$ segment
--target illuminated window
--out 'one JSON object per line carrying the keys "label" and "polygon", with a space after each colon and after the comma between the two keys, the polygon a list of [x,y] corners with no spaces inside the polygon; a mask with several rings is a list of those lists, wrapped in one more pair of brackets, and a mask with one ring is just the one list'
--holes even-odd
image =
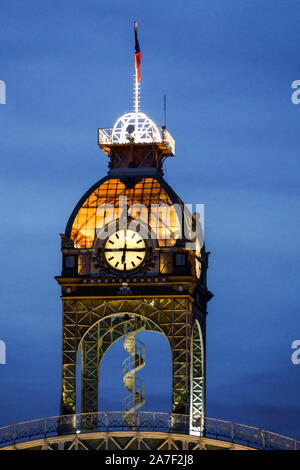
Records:
{"label": "illuminated window", "polygon": [[82,275],[86,275],[90,274],[91,266],[91,260],[90,255],[81,255],[79,256],[78,257],[78,274]]}
{"label": "illuminated window", "polygon": [[171,253],[161,253],[160,256],[160,272],[161,274],[165,274],[172,273],[173,263],[173,254]]}

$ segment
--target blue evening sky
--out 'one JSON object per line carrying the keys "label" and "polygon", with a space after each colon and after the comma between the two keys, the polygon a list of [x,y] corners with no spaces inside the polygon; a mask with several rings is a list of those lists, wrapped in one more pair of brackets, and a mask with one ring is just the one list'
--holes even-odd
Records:
{"label": "blue evening sky", "polygon": [[[291,342],[300,338],[299,302],[300,240],[300,156],[299,151],[300,107],[291,103],[291,83],[300,77],[300,0],[154,0],[150,1],[54,0],[1,0],[0,77],[7,85],[7,105],[0,105],[0,125],[1,301],[0,338],[7,342],[7,365],[0,365],[0,425],[59,414],[61,364],[61,319],[60,290],[53,276],[60,274],[61,264],[59,232],[63,231],[71,211],[83,193],[107,172],[107,158],[97,146],[97,127],[111,127],[120,115],[131,109],[134,66],[133,47],[133,21],[138,20],[142,62],[142,109],[159,125],[163,119],[163,94],[167,93],[167,126],[176,140],[176,157],[166,162],[165,177],[186,203],[204,203],[206,244],[211,253],[208,276],[209,288],[215,295],[208,307],[207,328],[207,415],[261,427],[300,438],[300,367],[291,363]],[[157,334],[143,333],[147,352],[147,366],[138,374],[147,382],[147,410],[170,410],[170,355],[166,341]],[[101,369],[101,409],[119,410],[126,392],[122,385],[121,363],[126,354],[120,341],[109,351]]]}

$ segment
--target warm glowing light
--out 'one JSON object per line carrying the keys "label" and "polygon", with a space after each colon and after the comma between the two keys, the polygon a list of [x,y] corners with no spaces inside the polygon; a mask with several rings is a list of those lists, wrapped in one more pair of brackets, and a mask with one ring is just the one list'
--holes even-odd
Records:
{"label": "warm glowing light", "polygon": [[[166,191],[157,180],[150,178],[144,178],[132,188],[128,188],[118,179],[110,179],[101,184],[96,190],[89,195],[78,212],[72,225],[71,234],[71,238],[74,242],[75,248],[92,248],[97,238],[97,230],[100,231],[105,225],[111,221],[111,216],[109,209],[112,207],[116,209],[115,218],[119,218],[119,200],[120,196],[126,196],[128,205],[132,206],[141,204],[147,208],[150,208],[151,204],[160,206],[165,204],[172,207],[172,202]],[[158,211],[149,211],[139,214],[139,218],[152,230],[157,234],[159,246],[174,246],[177,235],[180,231],[181,227],[181,221],[176,212],[171,211],[167,226],[165,222],[164,209]],[[164,237],[167,229],[170,233],[169,237]],[[79,260],[82,265],[86,264],[83,258]],[[132,214],[135,218],[138,214]]]}
{"label": "warm glowing light", "polygon": [[160,142],[162,141],[162,137],[157,126],[154,123],[146,114],[140,112],[136,113],[128,113],[121,116],[117,121],[114,126],[112,133],[112,139],[114,143],[128,143],[132,139],[136,143],[145,143]]}

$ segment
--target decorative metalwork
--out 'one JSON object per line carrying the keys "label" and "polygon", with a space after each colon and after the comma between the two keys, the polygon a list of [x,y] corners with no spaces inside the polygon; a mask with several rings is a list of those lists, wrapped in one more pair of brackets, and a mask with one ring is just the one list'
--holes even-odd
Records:
{"label": "decorative metalwork", "polygon": [[112,129],[99,129],[98,140],[99,146],[103,148],[107,145],[117,144],[140,143],[167,143],[167,147],[169,151],[166,155],[175,155],[175,141],[168,132],[164,128],[156,126],[154,122],[145,114],[140,111],[140,81],[137,76],[137,71],[135,68],[134,85],[134,101],[133,112],[127,113],[121,116],[116,122]]}
{"label": "decorative metalwork", "polygon": [[107,263],[105,259],[105,256],[102,248],[97,248],[95,255],[92,258],[92,264],[93,262],[95,268],[99,270],[99,273],[101,273],[105,274],[111,272],[111,268]]}
{"label": "decorative metalwork", "polygon": [[149,143],[164,144],[166,148],[165,150],[167,155],[175,155],[175,140],[171,135],[164,127],[156,126],[154,123],[146,114],[140,112],[138,113],[129,113],[125,114],[119,118],[113,128],[98,128],[98,143],[100,147],[104,147],[108,145],[129,144],[132,142],[145,144]]}
{"label": "decorative metalwork", "polygon": [[64,249],[73,249],[74,247],[74,242],[70,238],[66,237],[66,235],[61,233],[60,235],[61,239],[61,248]]}
{"label": "decorative metalwork", "polygon": [[131,141],[137,143],[148,143],[157,142],[161,141],[161,136],[156,125],[154,123],[147,115],[141,112],[131,112],[123,115],[118,119],[113,128],[111,136],[113,143],[118,143],[122,144],[127,143]]}
{"label": "decorative metalwork", "polygon": [[[261,449],[300,450],[300,441],[264,430],[259,428],[243,425],[228,421],[202,417],[203,425],[203,430],[197,433],[193,431],[191,436],[189,426],[190,416],[167,413],[143,412],[136,412],[133,429],[129,429],[126,423],[122,412],[99,412],[60,416],[29,421],[0,428],[0,449],[28,448],[55,449],[85,449],[106,450],[108,439],[111,445],[109,449],[147,449],[179,449],[194,450],[223,448],[232,449],[248,448]],[[144,443],[146,447],[127,447],[128,442],[137,442],[136,439]],[[89,434],[87,423],[93,423],[92,434]]]}

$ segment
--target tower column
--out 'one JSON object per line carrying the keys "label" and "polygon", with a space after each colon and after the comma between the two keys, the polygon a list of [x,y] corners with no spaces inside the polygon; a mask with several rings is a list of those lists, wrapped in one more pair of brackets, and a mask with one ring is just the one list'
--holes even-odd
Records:
{"label": "tower column", "polygon": [[98,393],[99,371],[99,362],[100,358],[99,343],[101,341],[100,330],[100,323],[98,323],[87,332],[81,345],[81,354],[82,368],[81,383],[82,381],[81,390],[82,394],[81,399],[81,413],[98,412]]}
{"label": "tower column", "polygon": [[172,331],[169,337],[172,353],[172,390],[173,394],[172,401],[172,413],[189,414],[189,396],[190,388],[189,379],[190,357],[191,328],[192,314],[190,302],[185,299],[173,299],[172,312]]}
{"label": "tower column", "polygon": [[82,412],[98,412],[98,389],[99,365],[106,351],[116,340],[134,330],[134,320],[130,319],[130,314],[142,316],[145,322],[145,330],[159,331],[165,335],[170,344],[172,361],[172,409],[174,413],[184,414],[189,412],[190,398],[190,356],[192,313],[192,304],[186,297],[168,298],[153,298],[146,299],[110,300],[98,299],[64,299],[63,361],[62,396],[62,414],[76,413],[76,369],[78,348],[81,340],[82,348]]}
{"label": "tower column", "polygon": [[76,378],[77,356],[77,352],[80,339],[78,336],[78,329],[76,323],[76,318],[74,318],[74,314],[73,307],[67,302],[63,302],[63,333],[62,356],[62,384],[61,407],[61,415],[76,413]]}

